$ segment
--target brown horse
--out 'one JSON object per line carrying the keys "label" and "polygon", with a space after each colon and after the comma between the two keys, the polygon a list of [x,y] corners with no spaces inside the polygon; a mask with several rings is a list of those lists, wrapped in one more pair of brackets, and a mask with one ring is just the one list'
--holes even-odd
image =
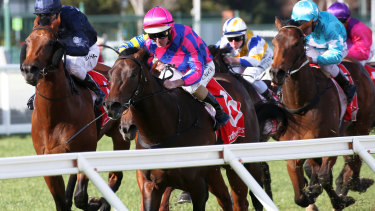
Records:
{"label": "brown horse", "polygon": [[[64,50],[62,46],[57,40],[57,33],[60,22],[60,17],[54,20],[43,20],[44,25],[40,25],[40,17],[35,18],[33,30],[27,38],[26,41],[25,55],[21,56],[22,63],[21,70],[26,82],[36,87],[35,106],[32,116],[32,129],[31,133],[35,150],[38,155],[60,153],[73,152],[96,151],[97,141],[105,134],[113,138],[114,149],[129,149],[130,144],[122,139],[121,135],[118,130],[119,121],[110,121],[99,133],[95,124],[87,124],[95,119],[93,104],[93,100],[89,90],[75,83],[75,86],[79,93],[79,95],[72,92],[71,82],[67,73],[61,60]],[[56,210],[71,210],[73,193],[75,184],[78,178],[77,188],[74,195],[75,205],[79,208],[86,210],[89,208],[87,191],[88,179],[83,173],[77,175],[71,175],[65,192],[64,181],[62,176],[48,176],[44,177],[56,204]],[[121,184],[122,172],[111,172],[109,178],[109,184],[115,192]],[[105,200],[100,201],[104,203],[100,205],[102,210],[108,210],[111,208]],[[89,126],[79,134],[79,130],[88,125]],[[76,134],[78,135],[68,143],[66,142]]]}
{"label": "brown horse", "polygon": [[[282,86],[283,103],[293,112],[298,123],[287,129],[286,133],[279,140],[294,140],[333,137],[345,135],[368,135],[375,116],[375,110],[371,107],[375,102],[375,88],[368,75],[358,63],[348,62],[342,62],[349,71],[357,86],[358,102],[357,122],[343,122],[340,117],[341,108],[337,89],[331,79],[318,70],[308,65],[304,47],[305,43],[305,31],[313,22],[308,22],[299,26],[285,25],[276,17],[275,24],[279,31],[277,35],[272,41],[274,48],[274,59],[271,70],[271,76],[274,83]],[[356,202],[352,197],[346,196],[348,189],[364,192],[374,181],[367,179],[358,179],[362,160],[357,156],[345,156],[346,165],[341,176],[341,184],[337,192],[333,189],[332,174],[332,168],[336,161],[337,157],[327,157],[307,160],[311,168],[310,183],[305,179],[302,167],[305,159],[287,161],[288,172],[292,182],[295,194],[295,202],[304,208],[314,203],[316,199],[322,192],[322,187],[327,191],[334,209],[342,209]]]}
{"label": "brown horse", "polygon": [[[121,54],[110,71],[111,79],[111,90],[104,104],[110,117],[117,119],[121,117],[123,111],[129,108],[132,113],[142,140],[137,142],[137,149],[164,148],[189,146],[212,145],[216,143],[216,136],[213,129],[213,121],[202,104],[181,89],[166,90],[162,85],[162,81],[151,74],[147,65],[148,53],[142,49],[129,48]],[[219,167],[195,167],[191,168],[163,169],[142,171],[143,179],[142,197],[144,210],[157,210],[160,205],[161,198],[164,191],[168,186],[188,191],[191,195],[194,210],[204,210],[208,194],[208,188],[218,199],[220,205],[226,210],[232,210],[232,203],[226,186],[220,172]],[[243,99],[250,99],[245,89],[233,83],[234,77],[223,76],[221,83],[229,92],[233,98],[241,102],[241,110],[245,116],[246,137],[239,138],[236,142],[258,142],[259,136],[258,125],[252,123],[257,121],[254,107],[252,103],[245,103]],[[248,210],[247,193],[247,186],[236,174],[233,169],[227,168],[227,173],[232,190],[235,210]],[[259,163],[245,165],[260,184],[262,184]],[[250,193],[255,209],[261,210],[262,206],[252,192]]]}

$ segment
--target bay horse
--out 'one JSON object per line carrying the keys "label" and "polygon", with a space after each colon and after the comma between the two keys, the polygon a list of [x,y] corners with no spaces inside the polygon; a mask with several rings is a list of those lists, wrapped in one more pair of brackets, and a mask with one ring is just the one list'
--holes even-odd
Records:
{"label": "bay horse", "polygon": [[[293,127],[287,129],[286,133],[280,137],[280,140],[294,140],[333,137],[348,135],[368,135],[375,116],[373,106],[375,102],[375,88],[362,66],[357,63],[346,61],[341,62],[349,71],[357,87],[358,105],[357,122],[344,122],[340,117],[341,110],[338,92],[332,80],[320,70],[308,65],[305,49],[305,30],[311,26],[312,21],[296,26],[283,23],[280,19],[276,17],[275,24],[279,31],[272,42],[274,47],[274,58],[271,70],[271,77],[274,83],[282,86],[283,104],[293,111],[297,124],[292,123]],[[359,178],[361,160],[357,155],[344,157],[346,165],[341,176],[341,182],[336,192],[333,188],[332,168],[336,161],[337,157],[326,157],[306,160],[311,167],[310,183],[308,184],[302,168],[305,159],[287,161],[288,172],[293,185],[295,196],[294,200],[299,206],[306,207],[310,205],[314,206],[315,200],[322,192],[322,186],[328,194],[334,209],[340,210],[356,202],[353,197],[347,196],[347,189],[364,192],[374,182],[370,179]]]}
{"label": "bay horse", "polygon": [[[119,121],[109,121],[99,133],[96,124],[87,125],[96,118],[95,117],[92,97],[88,89],[79,85],[78,83],[74,83],[75,87],[79,94],[75,94],[72,90],[70,77],[66,70],[61,59],[64,53],[64,49],[57,39],[57,32],[61,21],[59,15],[55,20],[45,19],[38,16],[34,21],[33,30],[26,39],[24,48],[25,54],[21,54],[21,72],[27,83],[35,87],[36,91],[35,102],[35,108],[33,112],[31,121],[32,127],[31,132],[34,148],[37,155],[61,153],[74,152],[95,151],[97,146],[97,141],[105,134],[111,137],[113,141],[114,149],[119,150],[130,149],[130,143],[123,141],[121,135],[118,130]],[[44,178],[49,189],[54,199],[57,210],[71,210],[73,193],[76,181],[78,181],[74,195],[74,203],[78,208],[87,210],[94,205],[88,203],[88,198],[87,191],[88,179],[84,174],[70,175],[66,190],[62,176],[45,176]],[[122,172],[111,172],[109,175],[109,184],[113,191],[117,191],[121,183],[122,176]],[[109,210],[111,206],[104,200],[99,204],[101,210]],[[85,126],[89,126],[80,133],[77,132]],[[66,142],[76,134],[78,135],[68,143]]]}
{"label": "bay horse", "polygon": [[[152,74],[147,63],[150,54],[144,49],[128,48],[119,56],[110,72],[111,90],[105,102],[106,111],[110,117],[116,119],[120,118],[125,109],[130,109],[134,119],[142,141],[137,142],[136,149],[164,148],[194,146],[212,145],[216,144],[216,136],[213,127],[213,120],[200,102],[194,99],[190,94],[179,88],[170,90],[165,89],[162,84],[163,81]],[[220,206],[225,210],[248,210],[247,193],[247,186],[232,169],[226,168],[229,181],[231,186],[234,205],[233,206],[228,191],[221,174],[219,167],[194,167],[190,168],[142,170],[143,184],[141,190],[144,210],[155,210],[159,208],[162,195],[167,187],[181,189],[190,193],[194,210],[204,210],[206,201],[208,197],[208,188],[218,199]],[[241,101],[241,110],[245,116],[245,137],[236,139],[238,143],[259,142],[259,129],[256,118],[255,110],[252,103],[245,103],[244,99],[250,100],[245,89],[231,82],[235,79],[229,76],[224,78],[221,84],[233,98]],[[244,164],[262,187],[262,181],[259,163]],[[255,210],[262,210],[262,205],[251,192],[250,194]]]}

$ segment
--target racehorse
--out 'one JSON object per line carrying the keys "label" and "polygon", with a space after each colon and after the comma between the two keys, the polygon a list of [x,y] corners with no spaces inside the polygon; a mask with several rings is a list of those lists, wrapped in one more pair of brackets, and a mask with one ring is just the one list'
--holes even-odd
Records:
{"label": "racehorse", "polygon": [[[162,80],[153,75],[149,70],[147,63],[149,56],[148,52],[143,49],[129,48],[122,52],[116,61],[110,72],[111,90],[105,102],[105,106],[109,116],[116,119],[121,117],[122,113],[125,109],[130,109],[133,116],[142,141],[138,140],[136,147],[138,149],[165,148],[191,146],[212,145],[216,143],[216,137],[213,127],[213,120],[200,102],[191,97],[188,93],[181,89],[166,90],[162,84]],[[220,172],[219,167],[194,167],[190,168],[164,169],[142,171],[143,185],[141,189],[144,210],[155,210],[159,208],[162,195],[167,186],[180,189],[190,192],[194,210],[204,210],[208,194],[208,187],[217,198],[224,210],[232,210],[232,203],[226,186]],[[259,142],[259,128],[257,124],[252,124],[256,119],[255,110],[252,103],[245,103],[242,99],[250,99],[243,88],[233,83],[234,78],[226,76],[221,85],[228,90],[232,97],[241,102],[241,110],[245,117],[246,137],[238,138],[236,142]],[[232,190],[234,209],[239,210],[247,210],[248,204],[246,199],[247,193],[247,186],[236,174],[233,169],[227,168],[227,174]],[[245,165],[261,186],[262,184],[259,163]],[[262,210],[262,206],[252,192],[250,193],[255,209]],[[234,89],[238,89],[235,94]]]}
{"label": "racehorse", "polygon": [[[375,88],[369,76],[361,66],[356,63],[346,61],[342,62],[349,71],[357,87],[358,105],[357,122],[343,122],[340,115],[342,111],[340,105],[338,92],[332,80],[315,67],[308,65],[305,49],[305,30],[311,26],[312,21],[296,26],[283,23],[280,19],[276,18],[275,24],[279,31],[272,42],[274,47],[274,58],[271,70],[271,77],[274,83],[282,86],[283,104],[293,111],[297,124],[287,129],[286,133],[280,137],[280,140],[293,140],[332,137],[347,135],[368,135],[375,116],[375,111],[372,107],[375,102]],[[337,192],[332,187],[332,168],[336,161],[337,157],[327,157],[307,160],[311,168],[311,176],[309,185],[305,179],[302,167],[305,159],[287,161],[288,172],[292,182],[295,194],[295,202],[302,207],[313,205],[316,199],[322,192],[322,186],[330,197],[333,208],[340,210],[356,202],[352,197],[346,195],[348,189],[364,192],[374,182],[369,179],[359,179],[361,161],[358,156],[345,156],[346,166],[342,173],[341,180]]]}
{"label": "racehorse", "polygon": [[[89,90],[73,82],[66,70],[61,59],[64,53],[64,49],[57,39],[57,33],[60,22],[60,16],[51,22],[51,19],[42,19],[38,16],[34,21],[34,25],[33,30],[27,38],[23,48],[25,54],[21,53],[21,72],[27,83],[36,87],[35,106],[31,119],[32,128],[31,133],[35,150],[38,155],[49,154],[73,152],[95,151],[97,146],[97,141],[105,134],[112,137],[114,149],[119,150],[129,149],[130,143],[123,141],[121,135],[118,130],[119,121],[109,121],[99,133],[96,124],[87,124],[95,119],[93,100]],[[65,192],[64,181],[62,176],[45,176],[44,178],[53,197],[56,205],[56,210],[70,210],[72,205],[72,200],[75,184],[78,178],[77,188],[74,194],[75,205],[81,209],[86,210],[93,205],[88,203],[88,197],[87,192],[88,178],[83,174],[71,175]],[[109,184],[113,191],[117,191],[121,183],[122,176],[122,172],[111,172],[109,175]],[[101,210],[109,210],[110,206],[105,200],[101,200]],[[72,90],[72,82],[75,88],[79,94],[75,94]],[[84,126],[88,127],[80,133],[79,132]],[[78,135],[69,142],[66,142],[75,135]]]}

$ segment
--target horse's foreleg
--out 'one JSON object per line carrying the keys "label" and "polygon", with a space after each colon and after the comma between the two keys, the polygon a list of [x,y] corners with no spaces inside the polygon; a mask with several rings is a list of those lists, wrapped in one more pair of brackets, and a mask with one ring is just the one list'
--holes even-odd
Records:
{"label": "horse's foreleg", "polygon": [[319,183],[321,184],[326,191],[329,196],[332,205],[334,209],[338,209],[340,210],[354,203],[355,202],[354,198],[347,196],[341,195],[339,196],[333,188],[332,168],[336,161],[337,157],[324,157],[323,159],[322,157],[322,162],[320,170],[318,174]]}
{"label": "horse's foreleg", "polygon": [[264,162],[261,162],[260,165],[262,170],[263,176],[263,184],[265,192],[266,192],[271,199],[273,199],[273,196],[271,186],[271,177],[268,163]]}
{"label": "horse's foreleg", "polygon": [[230,186],[231,186],[231,190],[233,202],[233,210],[248,210],[249,203],[247,200],[248,189],[247,186],[236,173],[232,168],[226,167],[226,172]]}
{"label": "horse's foreleg", "polygon": [[318,177],[318,173],[320,170],[321,163],[321,159],[308,159],[308,162],[305,162],[304,169],[306,174],[310,179],[310,181],[308,186],[306,189],[306,196],[311,200],[315,201],[315,200],[323,191],[323,189],[319,181]]}
{"label": "horse's foreleg", "polygon": [[86,210],[88,209],[88,196],[87,192],[88,184],[88,177],[83,174],[78,174],[77,177],[78,183],[77,181],[76,190],[74,196],[74,202],[76,207],[81,209]]}
{"label": "horse's foreleg", "polygon": [[171,194],[174,189],[175,188],[169,187],[167,187],[164,192],[162,199],[161,205],[160,206],[159,211],[169,211],[169,201]]}
{"label": "horse's foreleg", "polygon": [[192,185],[189,186],[190,190],[186,190],[190,193],[192,201],[193,207],[193,211],[204,211],[205,209],[206,202],[208,199],[208,185],[204,177],[200,177],[202,178],[196,178],[187,183]]}
{"label": "horse's foreleg", "polygon": [[57,211],[69,211],[72,209],[66,203],[65,192],[65,188],[64,181],[62,177],[63,176],[45,176],[44,178],[47,185],[54,199]]}
{"label": "horse's foreleg", "polygon": [[356,191],[362,193],[366,191],[374,182],[374,180],[367,178],[360,178],[360,170],[362,165],[362,161],[358,155],[354,155],[352,156],[344,156],[345,161],[345,165],[342,171],[339,176],[336,180],[337,187],[336,191],[340,194],[344,195],[348,195],[347,194],[349,190]]}
{"label": "horse's foreleg", "polygon": [[66,189],[65,193],[67,206],[70,207],[72,206],[73,198],[74,189],[77,179],[77,175],[75,174],[71,174],[73,175],[70,175]]}
{"label": "horse's foreleg", "polygon": [[287,161],[287,165],[288,173],[292,183],[295,195],[294,199],[296,204],[302,207],[307,207],[309,204],[313,204],[314,202],[313,200],[309,200],[305,193],[304,189],[307,185],[307,181],[304,176],[303,169],[304,159],[300,159],[302,160],[289,160]]}
{"label": "horse's foreleg", "polygon": [[232,203],[227,186],[226,185],[221,173],[220,167],[214,167],[210,168],[207,174],[207,181],[209,186],[209,190],[212,194],[216,196],[218,202],[224,211],[232,210]]}
{"label": "horse's foreleg", "polygon": [[152,181],[144,180],[142,191],[142,193],[143,209],[146,211],[153,211],[158,210],[160,206],[163,193],[165,189],[166,188],[156,188],[156,185]]}

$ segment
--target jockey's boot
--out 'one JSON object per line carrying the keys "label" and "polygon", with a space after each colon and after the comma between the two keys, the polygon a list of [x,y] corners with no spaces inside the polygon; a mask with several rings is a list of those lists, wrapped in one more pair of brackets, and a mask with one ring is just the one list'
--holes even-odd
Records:
{"label": "jockey's boot", "polygon": [[92,78],[88,73],[83,81],[84,85],[94,92],[97,96],[97,97],[95,101],[95,105],[99,107],[101,106],[103,102],[106,95],[99,87],[98,85]]}
{"label": "jockey's boot", "polygon": [[215,130],[219,129],[222,126],[226,124],[230,117],[229,116],[229,115],[224,112],[223,109],[214,96],[209,92],[208,91],[207,95],[203,101],[212,105],[216,111],[216,113],[215,117],[216,121]]}
{"label": "jockey's boot", "polygon": [[27,103],[27,106],[29,110],[34,110],[34,102],[35,94],[33,94],[29,99]]}
{"label": "jockey's boot", "polygon": [[269,90],[270,89],[266,89],[266,91],[261,94],[267,101],[268,102],[272,103],[276,103],[276,101],[272,94]]}
{"label": "jockey's boot", "polygon": [[356,86],[354,84],[350,84],[350,83],[346,77],[345,77],[341,71],[339,71],[339,73],[335,78],[335,79],[343,90],[346,95],[348,104],[352,101],[356,91]]}

